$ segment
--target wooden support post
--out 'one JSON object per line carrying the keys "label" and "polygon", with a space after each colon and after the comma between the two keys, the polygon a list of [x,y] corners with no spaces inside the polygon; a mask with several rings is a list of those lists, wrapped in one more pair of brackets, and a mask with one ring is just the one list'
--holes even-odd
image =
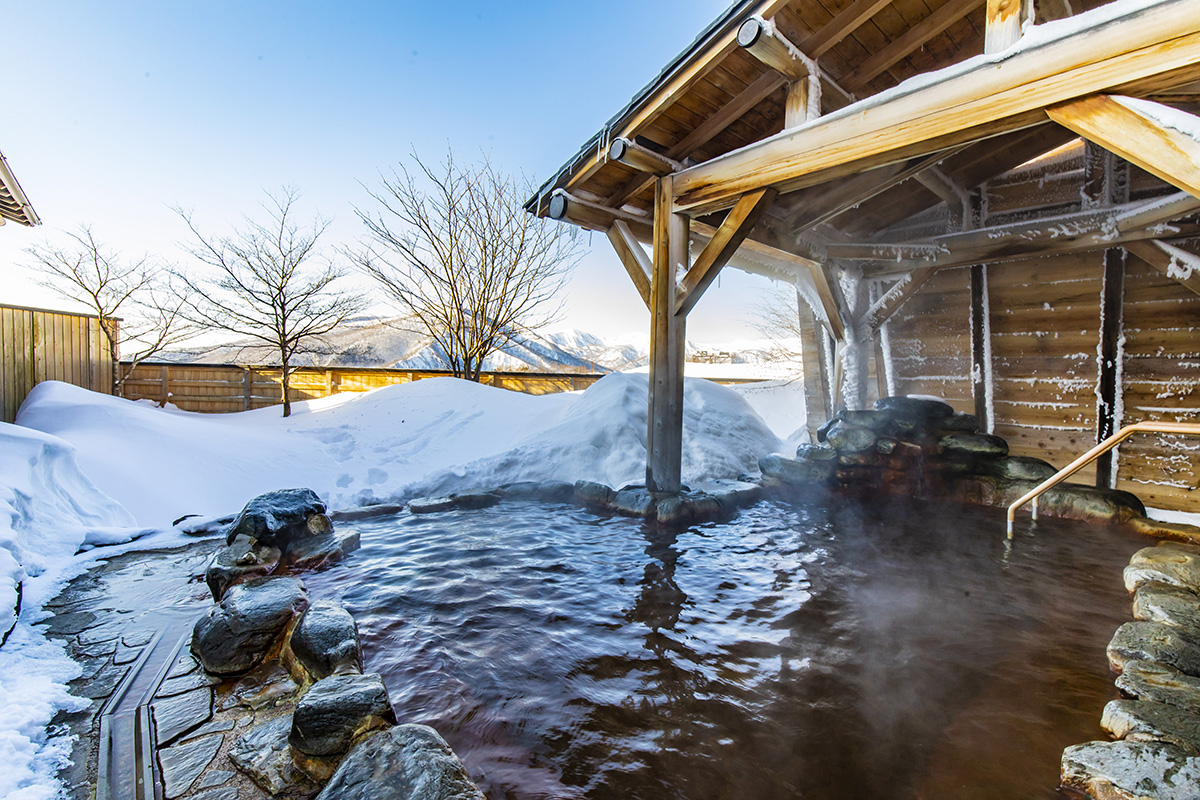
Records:
{"label": "wooden support post", "polygon": [[883,338],[881,334],[877,332],[873,340],[874,344],[873,355],[875,362],[877,397],[882,398],[888,396],[889,392],[888,388],[887,361],[883,347]]}
{"label": "wooden support post", "polygon": [[[1119,394],[1122,390],[1119,380],[1123,356],[1121,342],[1123,327],[1123,309],[1126,254],[1122,248],[1109,248],[1104,254],[1104,275],[1102,293],[1102,310],[1099,355],[1097,441],[1102,442],[1114,434],[1122,423],[1117,414]],[[1115,481],[1117,452],[1115,448],[1096,461],[1096,486],[1111,489]]]}
{"label": "wooden support post", "polygon": [[802,374],[805,396],[806,424],[812,440],[816,442],[816,430],[829,419],[827,379],[822,345],[823,329],[817,319],[814,311],[798,290],[796,300],[799,332],[801,341],[801,354]]}
{"label": "wooden support post", "polygon": [[665,175],[656,181],[651,291],[651,338],[646,487],[654,492],[678,493],[681,487],[682,454],[684,345],[686,315],[676,315],[676,274],[688,264],[689,220],[672,212],[673,178]]}
{"label": "wooden support post", "polygon": [[252,405],[252,369],[247,365],[244,369],[244,395],[243,410],[250,410]]}
{"label": "wooden support post", "polygon": [[160,406],[165,407],[169,398],[169,367],[164,365],[161,369],[161,399]]}
{"label": "wooden support post", "polygon": [[1013,45],[1020,39],[1023,19],[1022,9],[1025,4],[1020,0],[987,0],[984,53],[992,53],[1002,51]]}
{"label": "wooden support post", "polygon": [[971,265],[970,284],[971,303],[970,308],[971,359],[971,376],[974,412],[984,430],[990,430],[990,423],[988,411],[988,390],[990,379],[990,343],[987,338],[989,327],[987,323],[989,311],[987,299],[987,273],[984,264]]}

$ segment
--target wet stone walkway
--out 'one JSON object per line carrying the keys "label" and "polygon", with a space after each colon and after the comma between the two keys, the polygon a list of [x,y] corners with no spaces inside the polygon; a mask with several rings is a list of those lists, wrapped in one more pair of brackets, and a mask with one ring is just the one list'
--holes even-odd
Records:
{"label": "wet stone walkway", "polygon": [[[92,700],[88,708],[74,713],[59,713],[51,727],[65,726],[76,736],[71,763],[60,775],[70,797],[76,800],[130,800],[159,797],[204,800],[258,800],[266,795],[228,761],[226,754],[238,732],[285,712],[275,710],[279,685],[271,671],[279,666],[272,662],[237,680],[221,683],[200,670],[187,645],[194,622],[213,602],[204,581],[205,568],[222,539],[213,536],[177,549],[127,553],[108,559],[72,581],[46,608],[52,615],[41,623],[50,638],[63,641],[83,673],[68,685],[72,694]],[[152,748],[144,739],[152,734],[156,738]],[[158,795],[153,784],[162,783],[163,793]],[[157,761],[143,757],[156,751]]]}

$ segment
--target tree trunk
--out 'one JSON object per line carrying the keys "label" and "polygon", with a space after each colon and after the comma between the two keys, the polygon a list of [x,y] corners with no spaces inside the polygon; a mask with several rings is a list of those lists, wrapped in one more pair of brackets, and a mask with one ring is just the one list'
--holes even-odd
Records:
{"label": "tree trunk", "polygon": [[291,413],[291,408],[289,386],[290,379],[289,364],[289,360],[285,357],[281,358],[282,363],[281,386],[283,406],[283,417],[289,417]]}

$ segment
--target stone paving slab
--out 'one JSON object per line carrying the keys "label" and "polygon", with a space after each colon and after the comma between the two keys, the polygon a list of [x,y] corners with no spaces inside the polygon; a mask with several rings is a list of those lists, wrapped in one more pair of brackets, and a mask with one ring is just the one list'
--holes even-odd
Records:
{"label": "stone paving slab", "polygon": [[1120,741],[1116,742],[1092,742],[1066,748],[1062,759],[1061,776],[1063,785],[1092,797],[1107,800],[1196,800],[1200,777],[1200,759],[1192,757],[1169,745],[1158,743]]}

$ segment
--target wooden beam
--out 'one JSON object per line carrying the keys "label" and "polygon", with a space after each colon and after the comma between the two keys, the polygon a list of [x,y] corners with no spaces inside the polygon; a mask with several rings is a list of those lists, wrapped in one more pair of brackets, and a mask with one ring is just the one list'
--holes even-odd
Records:
{"label": "wooden beam", "polygon": [[[908,92],[871,97],[795,130],[789,130],[680,172],[675,179],[676,210],[695,215],[726,208],[747,191],[771,185],[784,192],[972,141],[1038,124],[1047,107],[1122,84],[1154,89],[1159,81],[1181,83],[1200,63],[1200,34],[1193,21],[1200,16],[1200,0],[1163,0],[1145,8],[1132,0],[1120,0],[1060,23],[1046,23],[1040,45],[1017,50],[998,63],[976,60],[942,71],[937,78]],[[1081,29],[1077,25],[1086,17],[1094,21]]]}
{"label": "wooden beam", "polygon": [[765,65],[792,81],[798,81],[819,73],[816,63],[779,32],[773,23],[760,17],[752,16],[744,21],[737,31],[737,44]]}
{"label": "wooden beam", "polygon": [[675,306],[675,315],[686,316],[695,305],[723,267],[747,237],[751,230],[774,200],[777,193],[772,189],[763,189],[745,195],[730,212],[683,278]]}
{"label": "wooden beam", "polygon": [[1021,38],[1023,0],[986,0],[986,19],[984,53],[993,53],[1002,51],[1015,44]]}
{"label": "wooden beam", "polygon": [[[1200,142],[1187,134],[1165,125],[1152,115],[1154,109],[1161,109],[1164,113],[1177,115],[1183,112],[1148,101],[1132,101],[1128,98],[1095,95],[1047,108],[1047,114],[1052,120],[1174,185],[1200,198]],[[1196,130],[1200,130],[1200,119],[1187,114],[1194,122]]]}
{"label": "wooden beam", "polygon": [[[979,229],[901,245],[827,245],[830,258],[877,260],[877,264],[868,274],[872,277],[908,272],[927,267],[947,268],[1020,259],[1053,254],[1125,246],[1137,240],[1162,238],[1161,225],[1200,210],[1200,200],[1185,192],[1162,198],[1105,209],[1078,212],[1037,220]],[[1175,223],[1176,236],[1192,236],[1200,233],[1200,224]],[[899,253],[902,257],[898,260],[890,253]]]}
{"label": "wooden beam", "polygon": [[[754,107],[786,84],[786,79],[773,71],[766,73],[748,86],[713,115],[706,119],[666,152],[667,158],[684,159],[710,141]],[[608,199],[605,204],[614,207],[619,207],[651,186],[655,177],[639,175],[629,181]]]}
{"label": "wooden beam", "polygon": [[686,317],[675,314],[676,273],[687,264],[688,242],[688,218],[671,212],[673,189],[670,175],[658,179],[655,204],[651,306],[652,315],[648,413],[646,484],[652,492],[677,493],[681,490],[684,350]]}
{"label": "wooden beam", "polygon": [[652,270],[652,263],[624,220],[615,220],[607,232],[609,240],[647,307],[651,307],[651,291],[650,274]]}
{"label": "wooden beam", "polygon": [[828,23],[806,39],[800,45],[800,50],[815,59],[829,51],[882,9],[891,4],[892,0],[855,0]]}
{"label": "wooden beam", "polygon": [[805,193],[799,202],[788,209],[787,222],[791,231],[796,234],[802,233],[830,220],[912,177],[918,175],[960,151],[963,147],[957,147],[928,156],[882,167],[849,177],[833,185]]}
{"label": "wooden beam", "polygon": [[852,72],[841,80],[844,85],[853,92],[866,85],[895,64],[913,53],[982,4],[985,0],[950,0],[889,44],[863,62]]}
{"label": "wooden beam", "polygon": [[609,158],[643,172],[649,173],[656,176],[660,176],[680,171],[684,168],[683,164],[671,158],[650,149],[629,139],[617,138],[611,143],[609,151]]}
{"label": "wooden beam", "polygon": [[1123,248],[1165,275],[1177,281],[1194,293],[1200,296],[1200,256],[1157,240],[1145,240],[1136,242],[1126,242]]}

